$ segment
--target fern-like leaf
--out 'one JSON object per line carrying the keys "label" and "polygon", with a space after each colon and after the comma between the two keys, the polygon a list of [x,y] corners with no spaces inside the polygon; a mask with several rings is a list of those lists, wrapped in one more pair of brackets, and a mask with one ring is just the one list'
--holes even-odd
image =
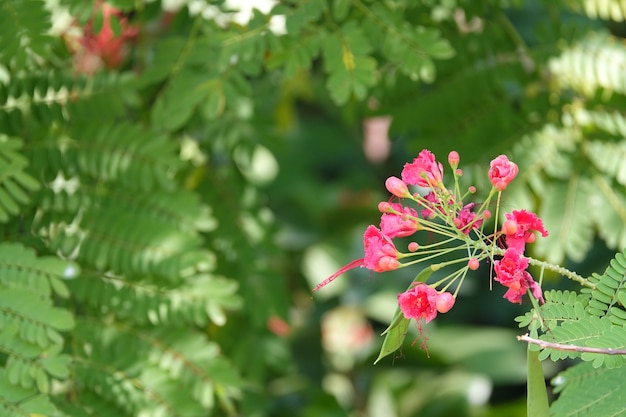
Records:
{"label": "fern-like leaf", "polygon": [[45,7],[44,0],[3,0],[0,4],[0,25],[3,29],[3,33],[13,35],[0,37],[0,62],[12,66],[23,68],[31,66],[37,61],[50,55],[49,46],[51,39],[46,33],[51,24],[50,16]]}
{"label": "fern-like leaf", "polygon": [[50,390],[50,378],[65,379],[69,374],[69,357],[61,353],[64,345],[63,333],[72,329],[74,325],[74,318],[70,311],[53,306],[53,294],[64,297],[68,297],[68,290],[61,277],[74,277],[79,272],[74,264],[53,258],[37,258],[33,251],[16,244],[2,244],[0,250],[0,349],[6,356],[2,364],[2,369],[6,382],[22,389],[47,394]]}
{"label": "fern-like leaf", "polygon": [[240,388],[241,380],[230,364],[220,357],[219,348],[200,334],[189,329],[175,329],[164,327],[158,331],[128,328],[123,326],[108,326],[102,331],[90,321],[78,322],[77,331],[80,338],[97,342],[88,348],[77,350],[77,370],[84,389],[108,402],[112,402],[134,414],[158,414],[186,416],[192,417],[206,413],[213,408],[217,391],[227,392],[231,395]]}
{"label": "fern-like leaf", "polygon": [[624,416],[626,412],[626,406],[623,399],[626,395],[626,385],[624,381],[622,368],[594,368],[591,363],[585,362],[571,367],[553,379],[553,383],[560,394],[551,406],[550,411],[553,416],[574,416],[586,417],[609,416]]}
{"label": "fern-like leaf", "polygon": [[5,370],[0,367],[0,417],[32,416],[39,415],[55,416],[58,410],[48,397],[38,392],[34,387],[26,388],[10,383]]}
{"label": "fern-like leaf", "polygon": [[85,275],[80,279],[70,283],[72,294],[96,315],[105,314],[112,314],[119,320],[124,320],[141,325],[147,324],[177,326],[192,325],[205,326],[209,320],[219,325],[225,323],[225,310],[240,308],[240,298],[235,294],[237,287],[235,282],[205,274],[190,277],[185,284],[178,283],[174,288],[140,280],[109,276],[97,276]]}
{"label": "fern-like leaf", "polygon": [[534,250],[550,262],[557,263],[567,256],[578,261],[582,260],[591,246],[593,233],[592,218],[587,215],[590,204],[589,198],[594,184],[586,178],[581,176],[572,176],[568,182],[556,181],[550,182],[545,189],[545,194],[551,197],[544,200],[538,214],[547,224],[551,225],[548,237],[539,239]]}
{"label": "fern-like leaf", "polygon": [[589,17],[593,19],[600,19],[611,20],[617,22],[621,22],[626,20],[626,1],[622,0],[569,0],[568,2],[572,7],[578,11],[581,11]]}
{"label": "fern-like leaf", "polygon": [[19,214],[22,208],[30,202],[30,194],[39,188],[39,183],[25,171],[29,161],[19,152],[23,142],[17,138],[13,138],[0,134],[0,222],[7,222],[11,217]]}
{"label": "fern-like leaf", "polygon": [[602,275],[595,274],[590,278],[590,282],[594,283],[595,287],[591,292],[591,299],[589,302],[588,310],[590,314],[601,317],[607,316],[613,307],[619,307],[625,309],[620,298],[626,295],[626,258],[624,253],[618,253],[610,263],[606,270]]}
{"label": "fern-like leaf", "polygon": [[588,96],[593,96],[599,88],[626,94],[626,46],[621,42],[605,34],[595,34],[589,36],[578,44],[567,49],[558,57],[553,59],[549,66],[561,88],[578,91]]}

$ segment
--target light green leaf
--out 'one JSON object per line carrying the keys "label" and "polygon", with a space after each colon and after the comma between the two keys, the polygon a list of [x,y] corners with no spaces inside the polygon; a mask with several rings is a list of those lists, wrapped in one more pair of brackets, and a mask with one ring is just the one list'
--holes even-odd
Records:
{"label": "light green leaf", "polygon": [[527,353],[528,378],[527,381],[527,417],[549,417],[549,406],[547,392],[543,370],[539,356],[540,352],[536,350],[530,350],[530,344]]}
{"label": "light green leaf", "polygon": [[[391,323],[386,330],[381,334],[385,336],[379,355],[373,364],[378,363],[383,358],[399,349],[402,345],[406,336],[408,327],[410,322],[410,319],[405,318],[399,307],[398,307]],[[433,271],[430,267],[426,267],[421,271],[409,286],[408,289],[412,288],[417,282],[425,282],[432,273]]]}

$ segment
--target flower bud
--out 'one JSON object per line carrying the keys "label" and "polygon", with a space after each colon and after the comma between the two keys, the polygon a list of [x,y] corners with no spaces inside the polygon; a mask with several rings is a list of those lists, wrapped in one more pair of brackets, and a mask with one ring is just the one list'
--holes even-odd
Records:
{"label": "flower bud", "polygon": [[484,219],[488,219],[490,218],[492,214],[491,211],[487,210],[484,210],[482,214]]}
{"label": "flower bud", "polygon": [[445,313],[449,311],[453,306],[455,302],[455,298],[450,292],[445,292],[438,295],[436,302],[436,308],[439,313]]}
{"label": "flower bud", "polygon": [[388,191],[395,196],[401,198],[409,197],[410,195],[407,185],[400,179],[392,176],[386,180],[385,185]]}
{"label": "flower bud", "polygon": [[379,273],[380,272],[389,271],[397,269],[399,267],[399,263],[397,259],[393,257],[389,256],[383,256],[379,261],[378,265],[380,269]]}
{"label": "flower bud", "polygon": [[418,250],[419,246],[417,242],[410,242],[408,245],[408,250],[411,252],[416,252]]}
{"label": "flower bud", "polygon": [[448,161],[450,165],[453,169],[456,169],[457,168],[460,161],[460,157],[457,151],[451,151],[448,156]]}
{"label": "flower bud", "polygon": [[392,209],[391,203],[383,201],[378,204],[378,210],[382,213],[387,213],[391,211]]}
{"label": "flower bud", "polygon": [[468,268],[471,270],[477,270],[479,267],[479,263],[478,259],[474,258],[471,258],[468,262]]}
{"label": "flower bud", "polygon": [[502,232],[506,235],[513,235],[517,232],[518,226],[517,222],[515,220],[511,220],[509,219],[504,222],[502,226]]}

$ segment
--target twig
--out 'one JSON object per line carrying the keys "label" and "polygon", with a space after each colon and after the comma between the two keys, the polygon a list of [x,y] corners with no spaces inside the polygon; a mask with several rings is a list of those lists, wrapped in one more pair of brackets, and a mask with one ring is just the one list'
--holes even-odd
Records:
{"label": "twig", "polygon": [[549,348],[549,349],[565,351],[584,352],[611,355],[626,355],[626,349],[601,348],[587,347],[582,346],[565,344],[548,342],[543,340],[532,338],[526,334],[521,336],[517,336],[517,340],[537,345],[543,349]]}

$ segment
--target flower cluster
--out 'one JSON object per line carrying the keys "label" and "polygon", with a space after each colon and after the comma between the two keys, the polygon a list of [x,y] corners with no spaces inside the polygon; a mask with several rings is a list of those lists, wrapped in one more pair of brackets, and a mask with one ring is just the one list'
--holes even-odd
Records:
{"label": "flower cluster", "polygon": [[[431,152],[425,149],[410,163],[405,164],[399,177],[389,177],[384,183],[391,196],[389,200],[377,204],[381,215],[379,226],[369,225],[364,234],[364,257],[350,263],[316,286],[315,292],[348,270],[357,267],[366,268],[374,272],[385,272],[421,263],[429,263],[430,270],[457,269],[435,282],[428,284],[416,278],[407,291],[398,294],[398,305],[405,318],[427,323],[434,319],[438,313],[445,313],[451,309],[468,270],[478,269],[482,260],[490,260],[493,265],[497,281],[508,289],[503,297],[513,303],[520,303],[524,294],[528,293],[538,300],[543,301],[540,285],[533,280],[528,270],[529,259],[524,257],[525,245],[535,240],[535,232],[548,236],[542,222],[535,214],[524,210],[516,210],[505,214],[505,220],[500,230],[490,234],[485,233],[485,225],[491,217],[490,202],[496,195],[499,204],[501,194],[518,173],[518,167],[503,154],[491,161],[487,175],[492,187],[484,202],[465,201],[477,191],[472,185],[462,194],[458,180],[464,173],[458,167],[460,158],[457,152],[449,152],[448,162],[453,172],[454,186],[450,189],[444,185],[444,169]],[[400,252],[392,239],[409,237],[408,252]],[[494,245],[503,237],[506,248]],[[450,261],[449,254],[458,251],[459,256]],[[426,242],[420,242],[420,232],[425,232]],[[432,236],[442,237],[433,241]],[[496,203],[496,214],[499,207]]]}

